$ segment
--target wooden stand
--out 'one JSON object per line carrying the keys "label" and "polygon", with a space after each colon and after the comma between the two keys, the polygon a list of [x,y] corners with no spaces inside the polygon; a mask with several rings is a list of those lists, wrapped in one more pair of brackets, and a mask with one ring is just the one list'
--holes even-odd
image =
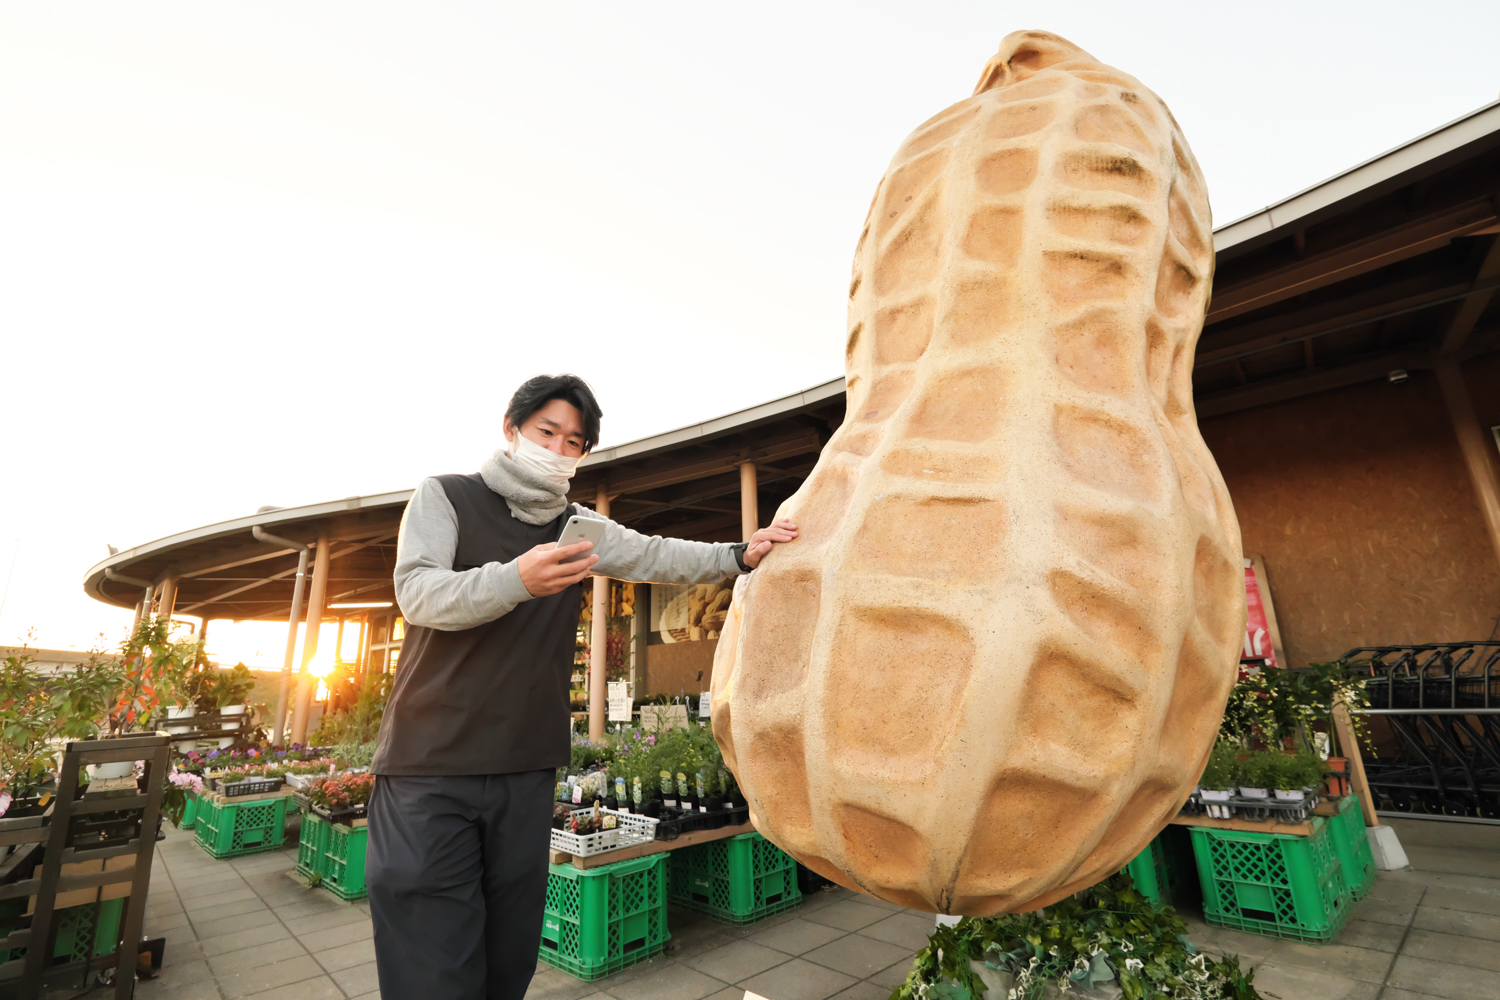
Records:
{"label": "wooden stand", "polygon": [[699,844],[727,838],[741,834],[755,832],[754,825],[748,822],[740,825],[686,833],[671,841],[654,840],[649,842],[585,857],[578,857],[562,851],[550,851],[550,859],[552,864],[570,864],[579,869],[583,870]]}
{"label": "wooden stand", "polygon": [[[162,785],[170,757],[170,737],[164,733],[132,735],[114,739],[68,743],[61,764],[57,794],[42,816],[0,819],[0,845],[22,846],[3,868],[6,875],[17,875],[40,846],[43,853],[37,875],[0,884],[0,899],[35,897],[28,923],[0,940],[0,950],[27,948],[25,960],[8,963],[0,972],[0,990],[18,988],[21,1000],[33,1000],[40,995],[45,981],[72,976],[87,978],[94,970],[115,967],[114,994],[116,1000],[128,1000],[133,996],[138,953],[150,948],[155,956],[162,946],[141,942],[155,844],[161,816]],[[59,897],[71,892],[102,889],[112,897],[127,896],[119,941],[126,943],[107,954],[61,965],[52,965]],[[80,769],[86,765],[143,761],[146,792],[136,793],[133,782],[128,790],[76,797]],[[72,840],[76,818],[135,811],[136,834],[123,844],[107,847],[75,846]],[[113,860],[133,855],[133,864]]]}
{"label": "wooden stand", "polygon": [[1381,825],[1375,809],[1375,802],[1368,785],[1362,759],[1362,753],[1352,725],[1347,706],[1341,701],[1332,708],[1332,720],[1341,750],[1348,761],[1350,786],[1352,791],[1359,795],[1366,827],[1373,827]]}
{"label": "wooden stand", "polygon": [[[1238,819],[1217,819],[1204,816],[1190,816],[1178,815],[1168,822],[1173,825],[1205,827],[1242,832],[1287,834],[1291,835],[1310,836],[1313,832],[1311,819],[1300,824],[1288,824],[1278,823],[1273,820],[1253,821]],[[1337,803],[1325,798],[1314,809],[1313,816],[1330,817],[1337,815]]]}

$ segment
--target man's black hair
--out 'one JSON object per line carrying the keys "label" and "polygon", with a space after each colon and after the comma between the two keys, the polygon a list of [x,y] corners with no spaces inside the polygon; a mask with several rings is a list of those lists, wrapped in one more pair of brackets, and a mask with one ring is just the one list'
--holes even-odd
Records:
{"label": "man's black hair", "polygon": [[572,404],[580,413],[584,429],[584,453],[590,452],[598,442],[602,415],[602,411],[589,385],[580,377],[570,374],[535,376],[522,384],[512,396],[505,414],[511,425],[518,428],[538,410],[555,398]]}

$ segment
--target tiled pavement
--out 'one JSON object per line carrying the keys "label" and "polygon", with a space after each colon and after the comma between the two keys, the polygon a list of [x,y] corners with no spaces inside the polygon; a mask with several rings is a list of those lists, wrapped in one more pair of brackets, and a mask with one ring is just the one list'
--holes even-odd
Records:
{"label": "tiled pavement", "polygon": [[[138,984],[140,1000],[302,1000],[378,996],[367,904],[344,903],[292,880],[295,848],[228,861],[213,861],[200,852],[187,832],[173,831],[158,846],[147,925],[148,934],[167,937],[166,963],[159,978]],[[1382,874],[1370,896],[1358,904],[1347,927],[1333,945],[1307,945],[1212,927],[1188,916],[1192,939],[1209,950],[1236,953],[1256,968],[1256,984],[1264,995],[1282,1000],[1495,1000],[1500,997],[1500,851],[1471,845],[1454,847],[1409,843],[1413,869]],[[934,918],[833,888],[810,896],[798,910],[746,927],[729,927],[675,907],[671,914],[672,939],[668,953],[595,983],[585,983],[540,964],[527,1000],[741,1000],[746,989],[774,1000],[884,1000],[906,974],[913,953],[924,944]],[[1439,839],[1443,830],[1418,830]],[[287,840],[295,845],[295,823]]]}

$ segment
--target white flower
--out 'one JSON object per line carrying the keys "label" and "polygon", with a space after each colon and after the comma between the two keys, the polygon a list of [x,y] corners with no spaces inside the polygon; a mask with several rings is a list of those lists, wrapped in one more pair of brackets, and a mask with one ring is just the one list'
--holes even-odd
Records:
{"label": "white flower", "polygon": [[1131,972],[1139,972],[1143,967],[1143,962],[1139,959],[1131,958],[1125,960],[1126,969]]}
{"label": "white flower", "polygon": [[1133,946],[1131,942],[1127,940],[1123,940],[1119,942],[1121,950],[1127,953],[1133,951]]}

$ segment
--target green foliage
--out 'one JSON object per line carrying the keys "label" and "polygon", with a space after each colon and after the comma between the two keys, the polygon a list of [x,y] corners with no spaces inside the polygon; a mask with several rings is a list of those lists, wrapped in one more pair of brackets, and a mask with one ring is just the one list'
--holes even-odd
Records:
{"label": "green foliage", "polygon": [[[1359,661],[1310,663],[1308,670],[1302,671],[1266,666],[1253,673],[1245,671],[1231,692],[1220,731],[1222,736],[1248,747],[1258,739],[1278,749],[1289,741],[1297,749],[1310,749],[1310,735],[1315,723],[1324,723],[1332,734],[1329,722],[1334,706],[1342,701],[1353,708],[1369,705],[1368,696],[1358,672]],[[1356,737],[1368,745],[1369,737],[1367,717],[1358,713],[1350,713]]]}
{"label": "green foliage", "polygon": [[[309,744],[314,746],[359,747],[376,741],[393,679],[391,675],[382,674],[370,678],[361,689],[354,703],[341,711],[323,715],[318,727],[309,738]],[[348,766],[368,766],[352,764]]]}
{"label": "green foliage", "polygon": [[368,768],[372,764],[377,745],[376,741],[370,741],[366,743],[359,743],[352,741],[335,744],[332,750],[333,760],[338,768]]}
{"label": "green foliage", "polygon": [[1240,773],[1238,757],[1240,748],[1232,743],[1222,740],[1215,744],[1203,773],[1198,783],[1201,788],[1219,791],[1229,790],[1238,786]]}
{"label": "green foliage", "polygon": [[1261,1000],[1252,983],[1253,974],[1241,971],[1237,957],[1214,960],[1196,950],[1187,939],[1185,926],[1172,908],[1153,905],[1136,891],[1128,875],[1120,873],[1074,897],[1067,898],[1043,910],[985,918],[964,918],[957,926],[937,928],[916,958],[906,981],[893,992],[890,1000],[979,1000],[987,988],[970,963],[975,962],[1014,975],[1014,1000],[1037,1000],[1050,983],[1068,988],[1091,988],[1093,984],[1115,978],[1127,1000]]}
{"label": "green foliage", "polygon": [[[602,768],[606,770],[612,783],[615,777],[623,777],[630,788],[638,777],[646,794],[653,798],[661,785],[660,772],[683,773],[690,793],[696,789],[696,776],[701,772],[704,778],[705,795],[719,795],[725,791],[727,770],[709,724],[692,719],[687,727],[649,733],[634,729],[611,735],[596,743],[577,736],[573,739],[569,767],[558,771],[557,780],[564,783],[568,774],[585,774]],[[674,797],[679,793],[674,780],[667,792]]]}
{"label": "green foliage", "polygon": [[21,653],[5,657],[0,663],[0,790],[7,791],[15,798],[30,796],[51,779],[55,752],[50,742],[60,731],[58,714],[44,679],[34,665],[34,660],[23,645]]}

